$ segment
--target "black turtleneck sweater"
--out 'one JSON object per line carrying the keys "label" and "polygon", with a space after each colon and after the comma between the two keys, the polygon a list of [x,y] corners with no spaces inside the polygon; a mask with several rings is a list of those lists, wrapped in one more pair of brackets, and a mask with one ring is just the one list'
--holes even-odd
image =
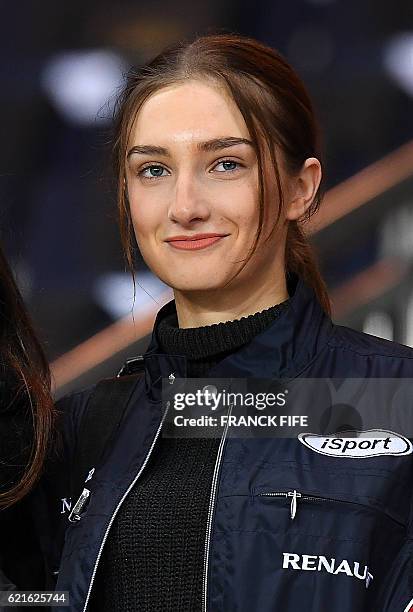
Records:
{"label": "black turtleneck sweater", "polygon": [[[145,469],[121,507],[111,527],[98,569],[89,608],[93,612],[178,612],[193,612],[201,610],[205,537],[212,479],[220,439],[180,438],[166,438],[159,436]],[[209,369],[228,355],[251,341],[253,337],[275,321],[286,302],[237,320],[195,328],[179,329],[176,312],[159,321],[156,332],[162,352],[187,355],[187,377],[207,377]]]}

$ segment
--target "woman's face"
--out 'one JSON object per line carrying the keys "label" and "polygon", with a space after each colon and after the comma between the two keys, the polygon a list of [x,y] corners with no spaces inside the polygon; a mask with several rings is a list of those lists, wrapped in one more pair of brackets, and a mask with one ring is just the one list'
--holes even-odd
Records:
{"label": "woman's face", "polygon": [[[135,121],[129,141],[126,171],[128,195],[135,234],[142,256],[151,270],[164,282],[176,290],[192,291],[220,289],[240,268],[253,242],[258,223],[258,177],[257,160],[244,119],[235,104],[225,92],[217,86],[194,80],[165,88],[155,93],[144,103]],[[248,291],[256,283],[264,282],[264,277],[274,279],[274,275],[282,270],[285,235],[285,223],[254,256],[234,282],[243,283]],[[267,206],[264,227],[271,228],[278,209],[278,199],[275,185],[269,184],[271,205]]]}

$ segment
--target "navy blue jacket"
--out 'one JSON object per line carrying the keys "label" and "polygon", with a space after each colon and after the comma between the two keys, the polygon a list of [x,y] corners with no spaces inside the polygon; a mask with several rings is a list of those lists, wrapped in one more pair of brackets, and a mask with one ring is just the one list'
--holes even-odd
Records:
{"label": "navy blue jacket", "polygon": [[[385,432],[366,457],[367,440],[358,453],[336,435],[317,445],[316,439],[222,437],[211,490],[209,518],[206,529],[202,612],[275,612],[325,612],[333,609],[337,612],[407,612],[413,604],[413,545],[412,534],[413,462],[412,446],[400,430],[391,441]],[[144,358],[145,376],[137,385],[104,463],[95,468],[84,485],[91,492],[78,522],[67,521],[76,500],[70,500],[68,475],[76,457],[76,444],[81,419],[90,391],[82,391],[61,401],[63,444],[60,464],[45,483],[43,492],[50,508],[48,552],[50,571],[58,574],[56,589],[70,591],[72,612],[86,611],[105,540],[120,506],[143,471],[163,426],[161,404],[161,378],[187,376],[185,356],[160,354],[155,332]],[[313,290],[299,279],[286,309],[274,323],[240,350],[221,361],[209,373],[209,377],[288,379],[371,378],[413,379],[413,349],[333,324],[317,302]],[[175,306],[172,301],[160,310],[155,325],[163,314]],[[399,443],[399,451],[391,454],[390,444]]]}

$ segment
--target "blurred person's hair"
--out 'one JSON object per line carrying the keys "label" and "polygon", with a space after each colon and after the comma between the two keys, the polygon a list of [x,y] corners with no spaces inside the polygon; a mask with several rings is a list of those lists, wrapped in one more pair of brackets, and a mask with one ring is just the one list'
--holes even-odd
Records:
{"label": "blurred person's hair", "polygon": [[[198,37],[192,41],[179,42],[167,48],[146,65],[129,70],[125,86],[118,99],[115,112],[113,155],[118,184],[118,206],[122,242],[128,267],[133,271],[133,232],[125,181],[126,150],[135,118],[145,101],[154,93],[165,87],[195,79],[211,82],[223,86],[229,93],[243,116],[256,152],[259,172],[259,216],[258,227],[250,255],[237,273],[241,271],[255,251],[262,232],[265,202],[264,157],[268,151],[275,174],[280,204],[274,230],[284,204],[277,151],[283,154],[287,172],[291,175],[297,174],[308,157],[321,158],[319,130],[311,100],[302,81],[293,69],[278,52],[256,40],[233,34],[217,34]],[[320,303],[326,312],[330,313],[330,302],[325,283],[320,273],[314,251],[300,225],[318,210],[322,196],[321,182],[312,203],[302,219],[289,222],[287,234],[285,260],[286,273],[295,272],[312,286]]]}
{"label": "blurred person's hair", "polygon": [[[4,465],[0,473],[0,480],[5,472],[5,467],[15,467],[13,474],[18,475],[9,482],[0,482],[0,508],[9,507],[20,500],[30,492],[40,476],[48,448],[54,421],[54,410],[50,392],[50,371],[42,349],[35,335],[21,295],[2,249],[0,247],[0,372],[2,387],[0,413],[12,412],[14,422],[20,423],[20,416],[27,430],[21,432],[21,438],[13,441],[13,447],[18,455],[11,457],[0,456]],[[18,433],[18,428],[12,430],[11,435]],[[29,440],[28,447],[19,448]],[[22,411],[19,416],[15,415],[16,410]],[[1,440],[0,444],[5,448],[5,441]],[[21,465],[22,458],[28,459]],[[7,436],[10,432],[2,431]]]}

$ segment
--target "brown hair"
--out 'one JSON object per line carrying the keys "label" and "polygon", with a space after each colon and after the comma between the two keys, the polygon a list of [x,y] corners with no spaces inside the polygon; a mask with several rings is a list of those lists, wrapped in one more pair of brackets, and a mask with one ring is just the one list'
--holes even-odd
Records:
{"label": "brown hair", "polygon": [[[143,67],[130,70],[125,86],[117,102],[115,120],[115,135],[113,151],[118,183],[118,202],[121,236],[128,265],[133,269],[132,245],[133,241],[132,225],[125,185],[126,150],[133,123],[139,110],[150,95],[164,87],[191,79],[209,79],[226,87],[243,116],[256,150],[259,173],[259,219],[257,232],[250,254],[241,269],[245,266],[255,250],[262,231],[265,200],[265,187],[263,163],[265,148],[269,151],[272,165],[275,170],[280,205],[274,228],[279,218],[283,204],[283,198],[277,151],[282,152],[288,173],[295,175],[308,157],[321,157],[319,133],[311,101],[301,80],[284,58],[276,51],[253,39],[233,34],[217,34],[199,37],[192,41],[178,43],[169,47]],[[286,273],[294,272],[312,286],[320,303],[326,312],[330,313],[330,302],[325,283],[321,276],[313,249],[303,231],[301,224],[312,216],[318,209],[321,199],[321,185],[305,215],[300,221],[289,221],[287,235],[285,261]]]}
{"label": "brown hair", "polygon": [[[19,410],[22,418],[29,417],[27,428],[19,439],[11,440],[15,457],[1,457],[12,476],[11,482],[15,481],[10,488],[4,490],[9,483],[1,482],[0,508],[6,508],[20,500],[33,488],[41,473],[53,427],[54,410],[50,392],[50,375],[48,365],[42,350],[35,336],[21,296],[2,250],[0,248],[0,370],[2,381],[6,388],[3,392],[0,411],[5,411],[1,418],[5,418],[7,412],[12,411],[12,420],[16,422],[15,411]],[[18,433],[6,431],[7,437]],[[23,467],[19,474],[16,467]],[[24,446],[29,438],[28,447]]]}

